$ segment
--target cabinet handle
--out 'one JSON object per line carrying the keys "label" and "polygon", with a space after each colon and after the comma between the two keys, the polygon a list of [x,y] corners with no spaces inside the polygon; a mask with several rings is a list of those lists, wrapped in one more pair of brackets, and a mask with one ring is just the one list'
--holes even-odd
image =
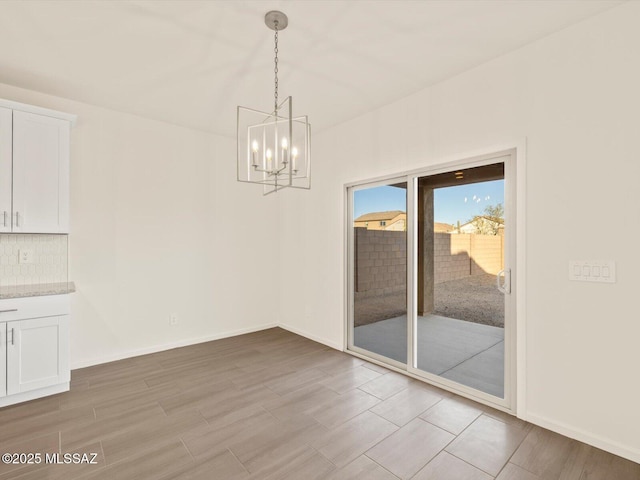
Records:
{"label": "cabinet handle", "polygon": [[7,227],[7,221],[8,213],[9,212],[5,211],[3,213],[3,221],[4,227]]}
{"label": "cabinet handle", "polygon": [[20,216],[19,212],[16,212],[16,217],[15,226],[18,227],[20,226]]}
{"label": "cabinet handle", "polygon": [[17,309],[7,309],[5,310],[0,310],[0,313],[2,313],[15,312],[19,310]]}
{"label": "cabinet handle", "polygon": [[15,335],[14,328],[12,328],[11,331],[11,344],[13,347],[14,343],[14,339]]}

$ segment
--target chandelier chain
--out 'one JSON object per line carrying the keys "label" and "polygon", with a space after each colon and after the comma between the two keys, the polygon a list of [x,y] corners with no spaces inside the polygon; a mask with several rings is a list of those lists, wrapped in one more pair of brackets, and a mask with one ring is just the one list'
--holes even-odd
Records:
{"label": "chandelier chain", "polygon": [[274,51],[275,56],[274,59],[274,73],[275,77],[274,100],[274,110],[277,115],[278,103],[278,21],[275,21],[275,25],[274,44],[275,44]]}

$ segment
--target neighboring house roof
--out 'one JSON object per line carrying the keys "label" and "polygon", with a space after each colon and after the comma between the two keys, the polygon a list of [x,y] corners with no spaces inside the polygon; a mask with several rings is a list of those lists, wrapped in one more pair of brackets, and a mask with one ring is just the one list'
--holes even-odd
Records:
{"label": "neighboring house roof", "polygon": [[[393,220],[400,216],[404,217],[407,214],[403,211],[395,210],[394,211],[374,212],[362,215],[354,220],[356,222],[365,222],[388,221]],[[456,228],[452,225],[440,222],[434,222],[434,232],[450,232]],[[399,218],[394,224],[398,221],[403,221],[403,218]]]}
{"label": "neighboring house roof", "polygon": [[382,221],[394,219],[397,215],[405,214],[405,212],[396,210],[394,211],[374,212],[362,215],[354,220],[357,222],[370,221]]}
{"label": "neighboring house roof", "polygon": [[449,224],[438,222],[434,222],[434,232],[442,232],[447,233],[452,231],[456,228],[454,226]]}

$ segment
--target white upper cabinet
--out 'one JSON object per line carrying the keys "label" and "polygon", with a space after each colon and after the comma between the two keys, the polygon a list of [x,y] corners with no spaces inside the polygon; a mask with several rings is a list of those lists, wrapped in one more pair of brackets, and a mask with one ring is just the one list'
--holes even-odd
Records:
{"label": "white upper cabinet", "polygon": [[69,233],[69,140],[70,126],[68,121],[30,113],[13,111],[13,231],[32,233]]}
{"label": "white upper cabinet", "polygon": [[0,232],[12,232],[12,110],[0,107]]}
{"label": "white upper cabinet", "polygon": [[0,232],[41,233],[69,233],[69,177],[70,129],[73,116],[51,111],[0,100]]}

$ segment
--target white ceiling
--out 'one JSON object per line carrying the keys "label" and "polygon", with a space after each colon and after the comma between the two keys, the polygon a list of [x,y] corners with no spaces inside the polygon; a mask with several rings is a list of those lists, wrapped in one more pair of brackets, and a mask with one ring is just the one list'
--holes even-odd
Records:
{"label": "white ceiling", "polygon": [[0,2],[0,82],[229,136],[234,135],[237,104],[267,111],[273,104],[273,32],[262,23],[266,10],[281,9],[289,16],[289,27],[280,34],[280,96],[293,95],[294,114],[308,114],[315,132],[410,94],[621,3],[617,1],[511,0],[383,1],[324,0],[290,1],[4,1]]}

